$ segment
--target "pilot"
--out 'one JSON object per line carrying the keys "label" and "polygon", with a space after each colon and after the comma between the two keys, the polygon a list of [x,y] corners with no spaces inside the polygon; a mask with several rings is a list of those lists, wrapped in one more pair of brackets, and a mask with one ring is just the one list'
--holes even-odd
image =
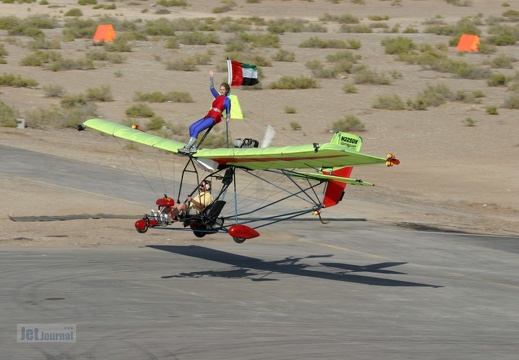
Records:
{"label": "pilot", "polygon": [[198,136],[202,131],[211,127],[221,122],[222,118],[222,113],[226,111],[226,121],[229,122],[230,118],[231,102],[228,96],[230,92],[230,86],[227,82],[221,84],[218,91],[214,88],[214,71],[210,69],[210,90],[215,99],[212,104],[210,110],[205,117],[192,124],[189,129],[190,134],[190,138],[185,147],[178,150],[179,152],[188,153],[193,153],[197,151],[196,145],[195,144]]}
{"label": "pilot", "polygon": [[[204,180],[199,184],[198,191],[198,195],[194,197],[190,196],[187,197],[186,202],[176,204],[172,207],[171,212],[173,219],[180,214],[185,215],[189,213],[191,215],[199,214],[208,206],[214,201],[214,199],[211,193],[211,180]],[[187,202],[191,202],[190,203],[189,209],[186,204]]]}

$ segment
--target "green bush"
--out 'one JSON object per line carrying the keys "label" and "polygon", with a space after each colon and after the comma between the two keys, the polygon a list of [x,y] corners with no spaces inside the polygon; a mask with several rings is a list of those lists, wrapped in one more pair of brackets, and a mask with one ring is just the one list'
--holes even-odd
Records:
{"label": "green bush", "polygon": [[297,122],[295,121],[291,121],[289,124],[292,130],[299,130],[301,129],[301,125]]}
{"label": "green bush", "polygon": [[82,10],[77,8],[73,8],[69,10],[64,14],[64,16],[71,17],[79,17],[83,16]]}
{"label": "green bush", "polygon": [[389,38],[382,40],[381,44],[385,47],[385,53],[391,55],[408,54],[415,50],[416,46],[411,39],[402,37],[395,38]]}
{"label": "green bush", "polygon": [[295,60],[295,54],[294,52],[290,52],[282,49],[280,49],[277,53],[272,56],[272,59],[275,61],[286,62],[294,62]]}
{"label": "green bush", "polygon": [[0,127],[16,127],[17,123],[16,122],[18,115],[17,111],[13,108],[4,103],[5,102],[0,101]]}
{"label": "green bush", "polygon": [[165,122],[163,118],[155,116],[153,116],[147,124],[146,126],[147,130],[152,130],[150,131],[156,130],[160,130],[165,124]]}
{"label": "green bush", "polygon": [[486,108],[486,113],[490,115],[498,115],[498,111],[496,106],[492,105],[488,105]]}
{"label": "green bush", "polygon": [[4,73],[0,78],[0,87],[2,86],[17,87],[35,87],[39,84],[36,80],[32,79],[25,79],[18,75],[16,75]]}
{"label": "green bush", "polygon": [[296,78],[289,76],[283,76],[276,82],[271,83],[270,86],[271,89],[304,89],[317,88],[318,86],[317,82],[315,79],[303,76]]}
{"label": "green bush", "polygon": [[344,118],[333,123],[331,130],[334,132],[340,131],[343,132],[358,132],[365,131],[365,126],[356,116],[352,115],[348,115]]}
{"label": "green bush", "polygon": [[358,91],[357,86],[356,88],[354,84],[347,83],[342,86],[342,88],[343,92],[348,93],[357,93]]}
{"label": "green bush", "polygon": [[87,104],[82,106],[66,108],[59,108],[53,105],[50,109],[40,108],[29,111],[24,114],[27,126],[34,128],[75,128],[86,119],[96,116],[94,104]]}
{"label": "green bush", "polygon": [[44,85],[42,88],[46,97],[61,98],[65,95],[65,91],[62,85],[54,85],[50,84],[48,85]]}
{"label": "green bush", "polygon": [[285,106],[285,113],[288,114],[296,114],[297,112],[295,107],[291,106]]}
{"label": "green bush", "polygon": [[502,86],[506,86],[508,83],[510,79],[505,75],[500,73],[492,73],[490,77],[487,82],[488,86],[495,87]]}
{"label": "green bush", "polygon": [[88,101],[93,101],[108,102],[113,101],[113,97],[110,86],[106,85],[102,85],[101,87],[97,88],[91,88],[87,89],[85,95]]}
{"label": "green bush", "polygon": [[190,94],[185,92],[172,91],[168,93],[155,92],[147,93],[136,92],[134,96],[134,101],[158,103],[168,102],[185,103],[192,103],[193,100]]}
{"label": "green bush", "polygon": [[155,116],[155,114],[153,110],[147,105],[142,103],[140,103],[132,106],[127,109],[126,108],[125,114],[130,117],[133,118],[141,117],[150,118],[154,116]]}
{"label": "green bush", "polygon": [[509,109],[519,109],[519,93],[512,93],[505,99],[504,104],[504,108]]}
{"label": "green bush", "polygon": [[382,94],[377,97],[373,104],[373,108],[377,109],[394,110],[402,110],[406,108],[405,104],[402,100],[399,95],[395,94]]}

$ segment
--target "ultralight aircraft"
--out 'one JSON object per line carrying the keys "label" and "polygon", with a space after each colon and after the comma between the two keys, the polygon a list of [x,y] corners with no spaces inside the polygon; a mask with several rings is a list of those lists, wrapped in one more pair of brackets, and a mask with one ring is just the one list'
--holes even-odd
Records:
{"label": "ultralight aircraft", "polygon": [[[173,217],[165,211],[175,204],[175,200],[166,195],[156,201],[157,212],[153,211],[135,222],[137,232],[144,233],[150,228],[194,231],[194,235],[198,237],[216,233],[228,233],[237,244],[260,235],[257,229],[271,224],[309,214],[317,215],[322,223],[321,210],[337,205],[342,199],[346,185],[372,186],[375,184],[350,177],[353,167],[359,165],[385,164],[389,167],[401,163],[391,152],[384,158],[361,153],[362,137],[344,132],[336,132],[328,143],[317,143],[278,147],[259,147],[259,142],[253,139],[236,139],[233,147],[208,149],[200,147],[210,129],[205,134],[199,142],[197,153],[182,154],[178,152],[185,144],[181,142],[144,132],[134,128],[103,119],[94,118],[86,121],[77,127],[80,131],[89,128],[123,139],[171,152],[184,157],[187,161],[182,173],[176,202],[180,202],[185,174],[196,175],[197,184],[206,179],[221,181],[221,186],[212,203],[199,214]],[[286,194],[280,197],[263,199],[243,209],[238,205],[237,186],[237,174],[249,175],[265,184],[282,190]],[[308,205],[295,211],[290,207],[279,213],[273,214],[269,209],[274,208],[281,209],[280,203],[289,199],[304,200]],[[228,215],[222,215],[222,211],[227,204],[226,196],[231,184],[234,196],[234,211]],[[273,177],[282,178],[284,186],[280,186],[270,179]],[[183,224],[183,227],[169,227],[177,223]],[[200,176],[199,170],[209,173],[204,176]],[[318,186],[324,187],[320,192],[315,191]],[[197,186],[189,195],[197,191]]]}

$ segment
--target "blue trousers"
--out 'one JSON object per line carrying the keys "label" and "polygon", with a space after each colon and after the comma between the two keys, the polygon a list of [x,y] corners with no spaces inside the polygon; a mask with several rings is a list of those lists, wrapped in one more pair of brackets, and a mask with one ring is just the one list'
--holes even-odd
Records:
{"label": "blue trousers", "polygon": [[211,117],[207,118],[203,118],[199,120],[192,124],[189,128],[190,137],[197,138],[200,132],[214,125],[215,121],[215,119]]}

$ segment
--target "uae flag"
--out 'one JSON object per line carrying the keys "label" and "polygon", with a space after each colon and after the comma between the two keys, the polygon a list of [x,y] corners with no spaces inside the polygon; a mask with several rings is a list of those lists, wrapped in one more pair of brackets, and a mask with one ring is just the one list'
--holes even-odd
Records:
{"label": "uae flag", "polygon": [[228,73],[228,83],[232,86],[250,86],[254,85],[258,83],[258,75],[257,66],[253,65],[242,63],[228,59],[227,61]]}

